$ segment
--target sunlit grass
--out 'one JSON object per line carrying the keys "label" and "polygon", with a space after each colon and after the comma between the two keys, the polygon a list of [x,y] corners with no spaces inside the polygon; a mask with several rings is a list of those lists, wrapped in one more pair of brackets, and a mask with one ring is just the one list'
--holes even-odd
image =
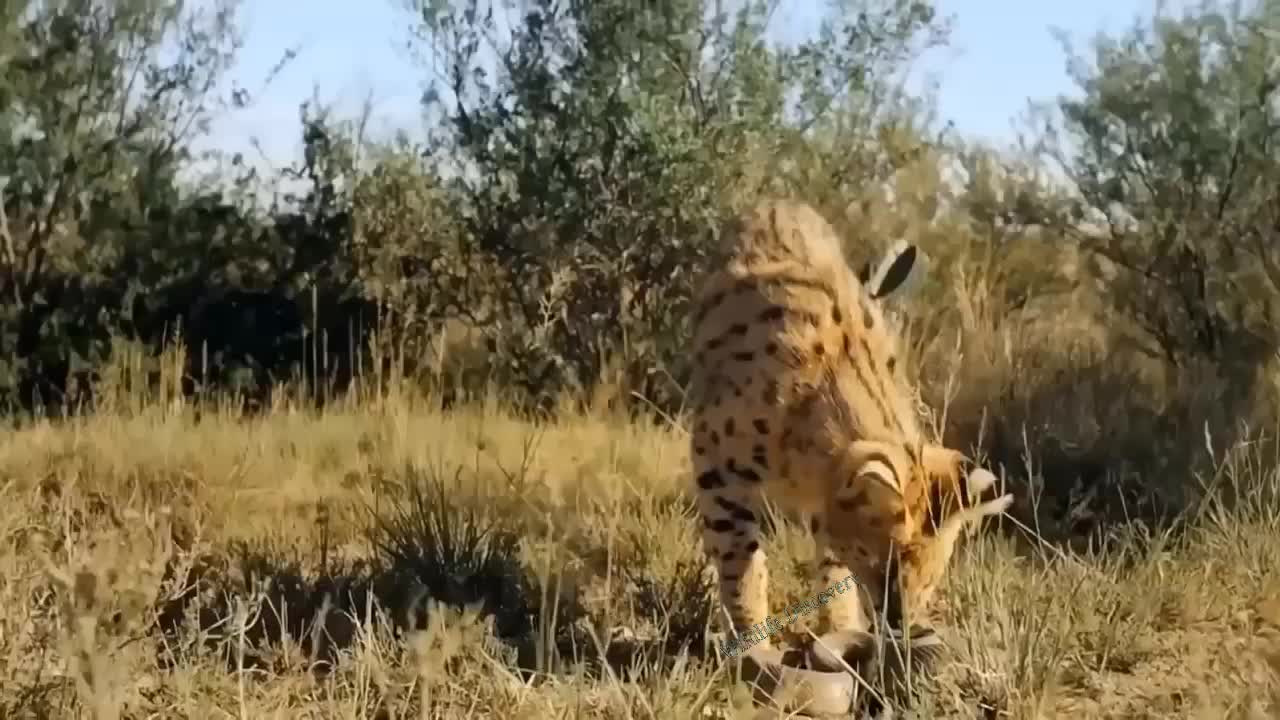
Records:
{"label": "sunlit grass", "polygon": [[[750,710],[749,697],[708,652],[719,639],[710,574],[702,561],[685,484],[683,432],[661,423],[631,424],[611,415],[575,414],[545,424],[521,420],[492,401],[443,413],[405,401],[315,413],[282,411],[251,420],[215,410],[145,408],[25,426],[1,440],[0,576],[6,605],[0,620],[0,709],[4,717],[220,717],[733,717]],[[1189,526],[1161,533],[1130,526],[1090,552],[1069,552],[1031,541],[1008,521],[961,548],[937,610],[956,653],[931,684],[923,703],[939,717],[1264,717],[1276,711],[1280,629],[1280,516],[1275,501],[1276,465],[1242,447],[1221,461],[1216,493],[1245,502],[1208,502]],[[805,597],[809,540],[785,523],[772,544],[775,610]]]}

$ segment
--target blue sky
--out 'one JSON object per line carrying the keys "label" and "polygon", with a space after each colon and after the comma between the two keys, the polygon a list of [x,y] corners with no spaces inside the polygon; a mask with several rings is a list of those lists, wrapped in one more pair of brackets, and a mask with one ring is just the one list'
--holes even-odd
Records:
{"label": "blue sky", "polygon": [[[286,47],[298,47],[299,53],[250,108],[218,119],[208,144],[253,154],[248,138],[257,137],[272,164],[286,163],[300,151],[298,106],[317,89],[322,101],[336,102],[341,111],[354,114],[366,98],[373,97],[375,131],[419,128],[418,103],[424,72],[406,51],[410,24],[398,0],[244,0],[239,13],[245,43],[232,77],[248,88],[256,90]],[[916,80],[931,74],[939,82],[939,112],[967,135],[997,142],[1012,140],[1012,122],[1025,111],[1028,98],[1043,99],[1074,90],[1065,73],[1065,56],[1049,29],[1058,26],[1068,32],[1081,50],[1096,31],[1116,32],[1126,29],[1137,15],[1151,16],[1157,6],[1152,0],[938,0],[940,12],[954,17],[951,45],[924,58],[914,73]],[[818,0],[786,0],[774,20],[774,29],[783,38],[803,36],[816,26],[825,3]]]}

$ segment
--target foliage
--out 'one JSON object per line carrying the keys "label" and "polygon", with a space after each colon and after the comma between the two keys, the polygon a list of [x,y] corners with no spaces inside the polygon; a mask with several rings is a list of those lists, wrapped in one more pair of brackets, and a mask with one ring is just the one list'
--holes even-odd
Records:
{"label": "foliage", "polygon": [[154,213],[171,209],[179,199],[175,180],[188,157],[190,139],[203,128],[212,111],[211,96],[236,44],[232,23],[234,5],[220,3],[210,12],[183,13],[181,4],[136,0],[106,3],[89,0],[7,3],[1,33],[6,39],[0,60],[0,297],[4,298],[0,336],[0,389],[12,394],[19,380],[88,369],[105,358],[109,332],[119,329],[128,296],[145,288],[128,285],[129,270],[167,265]]}
{"label": "foliage", "polygon": [[[460,199],[463,236],[496,274],[478,319],[496,351],[500,372],[533,396],[545,398],[599,381],[610,361],[622,364],[625,384],[660,403],[678,389],[655,370],[681,371],[679,357],[692,282],[711,248],[707,240],[724,214],[761,189],[792,190],[809,170],[802,162],[824,153],[802,149],[810,136],[832,144],[855,138],[867,147],[882,119],[875,102],[888,92],[888,74],[941,30],[929,4],[897,1],[839,5],[819,37],[792,48],[767,48],[764,36],[772,5],[749,1],[734,15],[697,0],[674,0],[640,5],[614,0],[586,3],[545,0],[524,4],[519,22],[504,33],[491,6],[470,0],[449,4],[419,3],[420,33],[441,70],[431,97],[445,99],[446,137],[439,152],[458,161],[451,186]],[[823,170],[854,183],[871,175],[858,156],[844,156]]]}
{"label": "foliage", "polygon": [[1070,69],[1084,96],[1060,99],[1061,123],[1046,149],[1062,165],[1080,200],[1068,215],[1072,235],[1118,274],[1110,299],[1118,312],[1134,321],[1149,350],[1178,365],[1197,358],[1220,362],[1242,356],[1253,365],[1278,346],[1276,293],[1280,290],[1280,40],[1280,2],[1260,0],[1249,10],[1210,3],[1179,18],[1158,17],[1149,26],[1140,23],[1123,37],[1097,39],[1092,67],[1075,56]]}

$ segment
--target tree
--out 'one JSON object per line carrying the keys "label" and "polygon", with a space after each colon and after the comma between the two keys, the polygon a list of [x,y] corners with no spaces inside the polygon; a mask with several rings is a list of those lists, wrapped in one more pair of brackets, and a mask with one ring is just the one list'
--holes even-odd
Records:
{"label": "tree", "polygon": [[0,19],[0,259],[0,356],[12,364],[0,368],[0,394],[9,395],[24,383],[31,394],[42,376],[52,381],[46,389],[60,388],[67,372],[100,361],[109,348],[108,335],[118,324],[131,277],[121,273],[126,257],[151,263],[155,237],[147,231],[155,212],[173,206],[179,196],[177,181],[192,139],[204,129],[215,106],[217,84],[236,48],[232,1],[186,13],[183,3],[171,0],[28,0],[6,3]]}
{"label": "tree", "polygon": [[409,3],[421,21],[419,36],[439,71],[427,100],[439,104],[445,120],[438,158],[455,160],[452,187],[461,201],[462,233],[495,274],[489,298],[474,321],[484,327],[509,372],[535,397],[598,382],[610,361],[621,361],[628,386],[661,403],[679,389],[660,368],[681,376],[679,359],[693,280],[712,247],[708,240],[724,215],[761,190],[785,191],[821,178],[838,187],[877,172],[870,147],[883,118],[893,70],[944,32],[929,3],[904,0],[838,2],[818,37],[791,48],[769,48],[765,31],[776,4],[751,0],[732,13],[703,0],[663,0],[659,2],[547,0],[519,3],[515,20],[479,0]]}
{"label": "tree", "polygon": [[1237,3],[1225,11],[1211,2],[1178,18],[1158,17],[1149,24],[1139,23],[1123,38],[1097,38],[1092,66],[1073,55],[1069,69],[1084,96],[1057,100],[1062,119],[1050,126],[1045,151],[1061,165],[1079,197],[1073,210],[1060,220],[1073,236],[1117,273],[1108,296],[1115,310],[1134,321],[1150,352],[1178,365],[1198,359],[1219,363],[1238,358],[1255,363],[1279,344],[1277,294],[1280,290],[1280,30],[1280,1],[1261,0],[1246,11]]}

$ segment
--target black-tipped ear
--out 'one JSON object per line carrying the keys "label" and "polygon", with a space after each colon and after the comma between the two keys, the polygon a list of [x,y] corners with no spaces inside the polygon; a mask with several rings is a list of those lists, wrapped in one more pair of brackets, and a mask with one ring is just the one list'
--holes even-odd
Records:
{"label": "black-tipped ear", "polygon": [[872,297],[878,299],[885,297],[899,288],[910,275],[918,255],[917,247],[901,240],[891,251],[891,256],[884,261],[868,285]]}

